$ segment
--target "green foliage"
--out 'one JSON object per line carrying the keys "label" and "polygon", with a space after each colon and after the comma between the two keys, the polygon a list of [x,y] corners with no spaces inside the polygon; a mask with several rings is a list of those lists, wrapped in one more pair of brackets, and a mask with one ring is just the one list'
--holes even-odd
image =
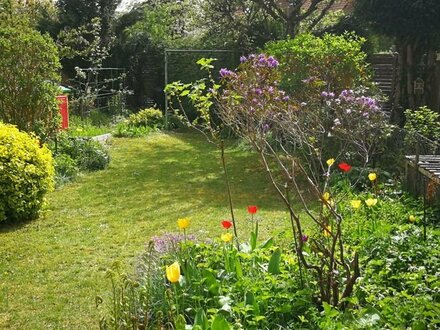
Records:
{"label": "green foliage", "polygon": [[141,137],[149,134],[158,130],[163,127],[163,115],[161,111],[157,109],[153,108],[148,108],[142,110],[137,113],[132,114],[125,120],[118,123],[115,128],[114,132],[114,136],[119,137]]}
{"label": "green foliage", "polygon": [[74,61],[68,62],[69,74],[73,74],[72,66],[75,62],[77,67],[80,62],[80,67],[88,67],[86,66],[98,67],[102,66],[104,59],[109,56],[108,51],[109,49],[103,45],[101,36],[102,30],[102,25],[101,21],[97,16],[89,22],[75,28],[66,28],[59,33],[57,42],[60,50],[60,56],[65,59],[69,59]]}
{"label": "green foliage", "polygon": [[416,225],[407,224],[399,226],[393,226],[386,237],[376,238],[371,237],[365,241],[368,247],[365,252],[369,262],[364,275],[358,284],[360,289],[358,293],[359,300],[372,308],[378,310],[384,328],[403,328],[414,327],[424,329],[433,329],[440,325],[440,302],[440,281],[438,276],[440,247],[439,236],[430,231],[426,241],[423,238],[423,230]]}
{"label": "green foliage", "polygon": [[71,115],[69,117],[69,126],[68,135],[74,137],[92,137],[108,133],[111,131],[109,124],[110,119],[104,114],[98,111],[92,111],[89,117],[81,118],[79,116]]}
{"label": "green foliage", "polygon": [[112,134],[116,137],[143,137],[153,132],[157,131],[157,129],[149,127],[140,126],[140,127],[129,126],[126,121],[124,121],[117,124]]}
{"label": "green foliage", "polygon": [[265,46],[265,50],[270,54],[276,57],[280,62],[279,68],[283,76],[281,84],[282,87],[299,99],[304,97],[311,92],[316,94],[323,90],[339,92],[345,89],[350,89],[363,84],[368,84],[369,78],[366,61],[366,55],[361,49],[366,39],[358,37],[353,34],[347,33],[341,36],[326,34],[321,37],[316,37],[310,34],[302,34],[293,39],[271,42]]}
{"label": "green foliage", "polygon": [[52,190],[54,185],[53,178],[54,172],[52,156],[50,150],[44,145],[40,147],[40,142],[37,138],[20,131],[15,127],[11,125],[6,125],[0,122],[0,222],[7,220],[12,221],[28,220],[37,217],[40,210],[44,202],[44,197],[46,193]]}
{"label": "green foliage", "polygon": [[430,140],[435,141],[440,140],[440,114],[436,112],[431,110],[425,106],[424,106],[414,111],[410,109],[405,110],[404,115],[405,113],[406,121],[404,128],[411,133],[417,133]]}
{"label": "green foliage", "polygon": [[36,132],[40,137],[45,138],[53,133],[58,127],[58,109],[55,97],[59,92],[57,85],[59,78],[58,71],[60,67],[55,44],[49,36],[41,34],[31,28],[25,26],[9,27],[0,25],[0,76],[0,120],[16,125],[19,129],[29,132]]}
{"label": "green foliage", "polygon": [[105,169],[110,161],[110,157],[108,152],[104,146],[98,142],[94,141],[89,138],[71,137],[65,134],[58,134],[56,144],[53,144],[52,149],[55,149],[57,164],[57,177],[60,179],[59,182],[63,182],[74,177],[77,171],[76,168],[82,171],[93,171]]}
{"label": "green foliage", "polygon": [[440,26],[440,22],[438,19],[438,14],[440,11],[440,2],[433,0],[421,0],[417,1],[409,0],[390,0],[386,1],[378,0],[357,0],[355,8],[356,15],[364,20],[364,24],[368,23],[376,30],[387,35],[398,37],[413,38],[423,38],[430,39],[435,36],[439,36]]}
{"label": "green foliage", "polygon": [[[298,265],[293,254],[287,250],[274,247],[270,244],[260,244],[253,252],[247,243],[243,244],[239,252],[233,243],[197,243],[186,240],[181,236],[169,234],[161,237],[154,237],[141,265],[142,271],[137,280],[124,280],[113,286],[116,299],[111,302],[112,313],[103,319],[101,329],[118,327],[125,329],[140,327],[152,329],[168,324],[174,324],[177,328],[184,319],[183,325],[191,326],[195,329],[273,329],[279,327],[293,328],[301,324],[301,318],[305,319],[314,315],[310,290],[301,288],[298,276]],[[164,282],[164,267],[177,260],[179,262],[182,275],[178,283]],[[163,246],[169,247],[165,252]]]}
{"label": "green foliage", "polygon": [[55,163],[55,174],[56,172],[55,180],[57,186],[61,186],[70,181],[76,178],[79,173],[79,169],[76,161],[66,154],[59,154],[54,157]]}
{"label": "green foliage", "polygon": [[149,108],[138,111],[140,112],[132,114],[128,117],[128,125],[132,127],[142,127],[161,128],[163,123],[163,118],[162,111],[154,108]]}

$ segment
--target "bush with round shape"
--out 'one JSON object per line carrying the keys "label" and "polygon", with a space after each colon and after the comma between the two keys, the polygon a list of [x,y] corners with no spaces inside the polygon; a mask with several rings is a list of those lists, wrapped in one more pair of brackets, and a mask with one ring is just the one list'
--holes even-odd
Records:
{"label": "bush with round shape", "polygon": [[0,123],[0,222],[5,221],[17,221],[33,219],[37,217],[44,201],[44,196],[54,188],[54,168],[52,155],[49,149],[45,145],[41,146],[39,140],[33,136],[18,130],[15,126],[6,124]]}
{"label": "bush with round shape", "polygon": [[128,119],[128,125],[134,127],[161,127],[163,122],[163,116],[161,111],[157,109],[152,108],[148,108],[142,110],[135,114],[130,115]]}

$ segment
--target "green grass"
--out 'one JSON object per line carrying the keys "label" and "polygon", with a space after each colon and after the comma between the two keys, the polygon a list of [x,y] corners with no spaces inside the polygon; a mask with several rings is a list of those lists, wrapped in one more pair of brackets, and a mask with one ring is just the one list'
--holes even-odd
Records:
{"label": "green grass", "polygon": [[[95,298],[100,295],[105,299],[110,292],[110,281],[105,278],[106,270],[118,261],[127,272],[132,272],[136,258],[142,251],[152,236],[171,231],[177,231],[176,220],[180,217],[189,216],[192,222],[189,232],[203,238],[216,237],[221,233],[220,221],[230,218],[218,150],[200,137],[184,133],[152,134],[146,138],[132,139],[114,139],[111,150],[112,160],[109,169],[80,177],[75,183],[67,185],[48,196],[48,208],[39,220],[15,226],[1,224],[0,285],[0,329],[98,329],[99,312],[95,305]],[[251,203],[260,206],[261,227],[266,236],[287,227],[286,214],[272,187],[260,170],[260,166],[254,155],[235,149],[229,149],[227,155],[238,222],[237,227],[243,239],[250,226],[245,207]]]}

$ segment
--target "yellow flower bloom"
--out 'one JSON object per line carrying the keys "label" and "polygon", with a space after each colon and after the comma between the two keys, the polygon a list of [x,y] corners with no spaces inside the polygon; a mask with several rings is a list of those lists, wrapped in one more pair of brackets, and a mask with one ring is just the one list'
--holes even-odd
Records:
{"label": "yellow flower bloom", "polygon": [[377,199],[370,198],[366,200],[365,199],[365,204],[369,207],[375,206],[376,205],[378,201]]}
{"label": "yellow flower bloom", "polygon": [[225,233],[221,235],[221,240],[226,243],[231,242],[233,238],[233,235],[230,233]]}
{"label": "yellow flower bloom", "polygon": [[409,221],[413,223],[417,221],[417,219],[414,215],[410,215],[409,217]]}
{"label": "yellow flower bloom", "polygon": [[180,229],[185,229],[189,227],[190,223],[190,222],[189,218],[181,218],[177,220],[177,224]]}
{"label": "yellow flower bloom", "polygon": [[180,275],[180,266],[178,262],[175,262],[171,265],[166,267],[166,276],[168,280],[172,283],[175,283],[179,281]]}
{"label": "yellow flower bloom", "polygon": [[327,226],[326,226],[323,232],[324,237],[330,237],[331,235],[331,229],[332,229],[330,225],[329,225]]}
{"label": "yellow flower bloom", "polygon": [[351,202],[350,202],[352,207],[355,209],[356,209],[360,208],[361,204],[361,200],[351,200]]}
{"label": "yellow flower bloom", "polygon": [[322,196],[322,199],[325,201],[329,201],[330,197],[330,193],[329,192],[325,192]]}
{"label": "yellow flower bloom", "polygon": [[334,164],[335,160],[334,158],[331,158],[326,161],[326,162],[328,166],[332,166]]}
{"label": "yellow flower bloom", "polygon": [[370,181],[375,181],[377,177],[377,174],[373,172],[371,173],[369,173],[368,177]]}

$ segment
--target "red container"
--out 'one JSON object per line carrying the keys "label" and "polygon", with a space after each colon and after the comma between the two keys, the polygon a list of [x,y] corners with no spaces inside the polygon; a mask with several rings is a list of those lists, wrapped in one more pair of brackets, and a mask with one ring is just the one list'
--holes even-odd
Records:
{"label": "red container", "polygon": [[69,120],[68,101],[68,96],[66,95],[60,95],[56,97],[58,101],[60,114],[62,118],[61,126],[61,130],[62,128],[64,130],[69,128]]}

